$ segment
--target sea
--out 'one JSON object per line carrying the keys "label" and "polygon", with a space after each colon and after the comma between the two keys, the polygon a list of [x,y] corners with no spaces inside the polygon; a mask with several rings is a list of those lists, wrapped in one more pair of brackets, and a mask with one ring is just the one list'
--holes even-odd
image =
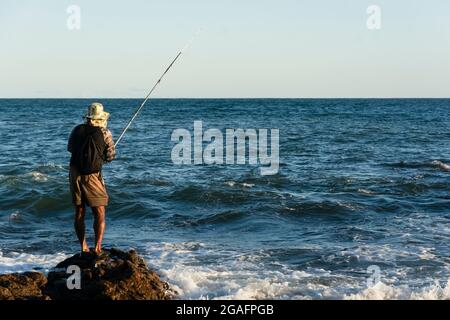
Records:
{"label": "sea", "polygon": [[[117,148],[117,159],[103,167],[103,174],[110,197],[104,246],[136,250],[183,299],[450,299],[450,99],[155,99],[149,101],[132,124]],[[80,251],[73,227],[73,211],[68,181],[69,159],[67,141],[73,127],[83,122],[83,116],[91,102],[101,102],[112,115],[107,125],[116,139],[142,100],[130,99],[0,99],[0,274],[34,270],[46,273],[59,262]],[[273,175],[261,175],[261,164],[175,164],[171,155],[176,142],[171,138],[175,130],[184,129],[194,135],[194,121],[202,121],[203,130],[217,129],[224,133],[229,129],[279,129],[279,170]],[[93,246],[92,214],[87,215],[87,235],[89,244]]]}

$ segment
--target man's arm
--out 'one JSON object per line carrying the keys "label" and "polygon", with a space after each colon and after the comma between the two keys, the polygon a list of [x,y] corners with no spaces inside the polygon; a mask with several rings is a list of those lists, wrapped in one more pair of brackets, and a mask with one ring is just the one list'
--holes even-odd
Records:
{"label": "man's arm", "polygon": [[111,132],[107,129],[106,128],[102,128],[102,131],[104,139],[106,146],[105,151],[104,158],[106,162],[110,162],[114,160],[115,158],[115,147]]}

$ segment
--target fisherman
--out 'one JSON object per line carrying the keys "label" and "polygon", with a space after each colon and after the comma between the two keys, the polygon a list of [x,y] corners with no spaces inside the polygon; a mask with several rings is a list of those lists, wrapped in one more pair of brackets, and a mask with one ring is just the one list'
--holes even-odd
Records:
{"label": "fisherman", "polygon": [[80,243],[82,252],[90,252],[85,237],[85,217],[86,205],[91,207],[94,218],[94,222],[95,242],[94,253],[101,254],[102,243],[105,227],[105,208],[108,204],[109,199],[103,177],[101,171],[103,164],[110,162],[115,158],[115,147],[111,133],[107,128],[107,121],[109,118],[109,113],[104,111],[103,105],[99,103],[93,103],[88,109],[88,113],[84,116],[86,123],[76,126],[71,133],[68,143],[68,150],[71,154],[69,180],[72,197],[72,201],[75,207],[75,230]]}

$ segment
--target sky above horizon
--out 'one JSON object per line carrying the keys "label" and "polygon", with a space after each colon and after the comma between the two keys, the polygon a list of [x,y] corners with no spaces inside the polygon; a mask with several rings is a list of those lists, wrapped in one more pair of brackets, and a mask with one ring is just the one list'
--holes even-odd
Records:
{"label": "sky above horizon", "polygon": [[[129,1],[47,0],[35,1],[0,0],[0,98],[126,98],[143,98],[176,54],[201,27],[202,31],[157,89],[154,97],[180,98],[283,97],[289,98],[428,97],[450,97],[450,1],[446,0],[382,0],[279,0],[214,1],[202,0],[133,0]],[[369,30],[367,7],[377,4],[381,10],[381,30]],[[66,22],[71,16],[66,10],[71,4],[80,7],[80,30],[70,30]]]}

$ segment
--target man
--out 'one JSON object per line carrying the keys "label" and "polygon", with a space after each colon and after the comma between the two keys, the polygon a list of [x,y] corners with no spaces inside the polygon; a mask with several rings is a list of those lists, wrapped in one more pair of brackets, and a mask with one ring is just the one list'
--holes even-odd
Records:
{"label": "man", "polygon": [[68,150],[71,154],[69,180],[73,203],[75,207],[75,230],[80,243],[82,252],[90,252],[85,237],[85,222],[84,224],[86,205],[91,207],[94,218],[95,244],[94,253],[101,254],[102,243],[105,227],[105,208],[108,204],[109,199],[101,172],[102,167],[104,163],[113,161],[115,154],[115,148],[111,133],[107,128],[107,121],[109,118],[109,113],[105,112],[102,104],[98,103],[93,103],[88,109],[86,116],[85,114],[86,123],[76,126],[71,133],[68,143]]}

